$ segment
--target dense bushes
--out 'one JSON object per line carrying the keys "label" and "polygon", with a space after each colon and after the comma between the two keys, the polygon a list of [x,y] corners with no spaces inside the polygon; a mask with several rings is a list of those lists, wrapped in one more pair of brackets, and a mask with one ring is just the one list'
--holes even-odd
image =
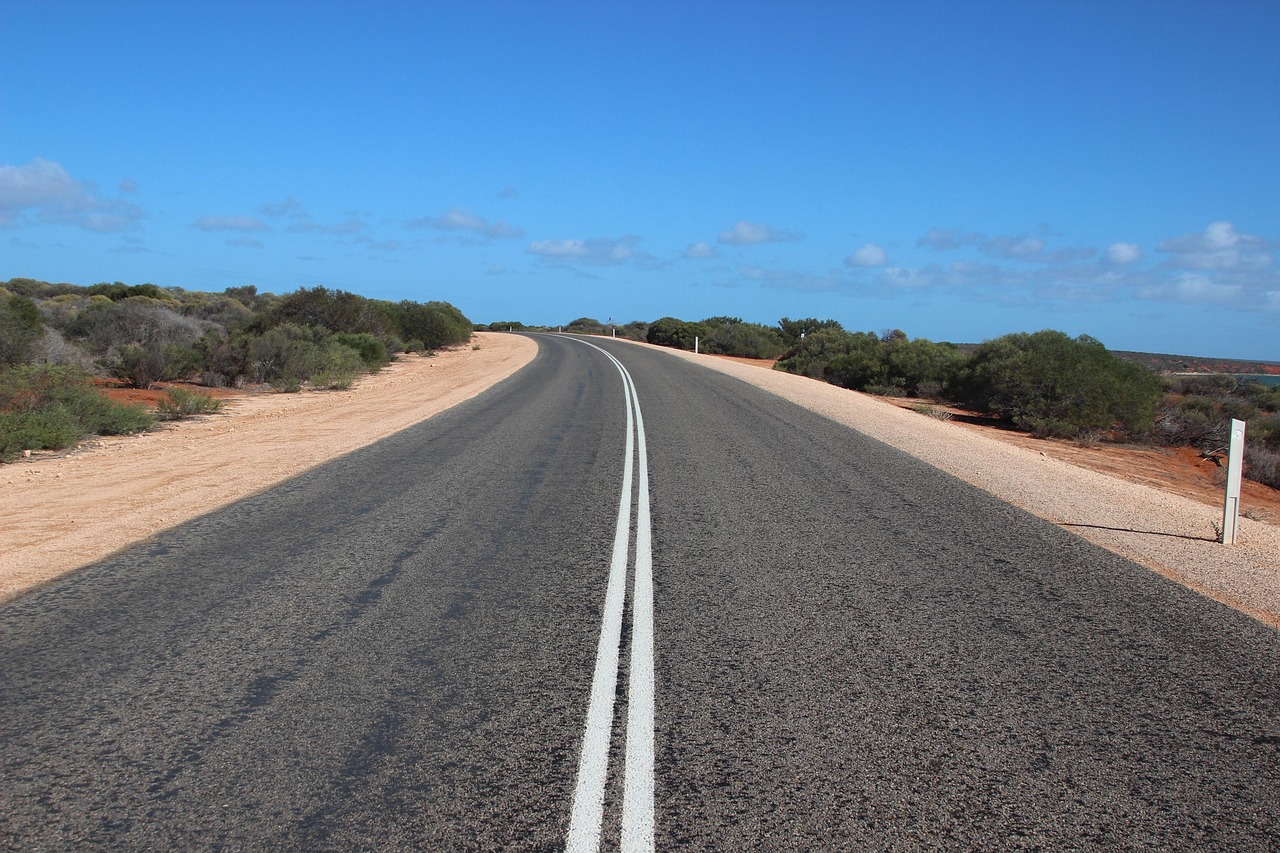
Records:
{"label": "dense bushes", "polygon": [[1146,435],[1152,427],[1161,393],[1160,381],[1147,368],[1115,358],[1101,343],[1085,335],[1074,339],[1058,331],[1044,331],[1033,334],[1011,334],[979,345],[960,371],[954,386],[957,399],[977,410],[996,414],[1029,431],[1040,436],[1073,437],[1089,431],[1104,431],[1118,427],[1131,435]]}
{"label": "dense bushes", "polygon": [[653,344],[688,350],[698,349],[707,353],[765,359],[778,358],[787,348],[779,330],[733,317],[713,317],[697,322],[684,321],[673,317],[663,317],[649,324],[642,339]]}
{"label": "dense bushes", "polygon": [[803,334],[786,357],[778,363],[778,368],[858,390],[887,395],[908,395],[950,400],[999,417],[1038,435],[1067,437],[1117,428],[1131,435],[1143,435],[1151,429],[1160,393],[1159,380],[1145,368],[1116,358],[1098,342],[1086,336],[1073,339],[1057,331],[1008,335],[982,344],[968,357],[954,345],[910,338],[899,329],[881,334],[851,333],[832,326]]}
{"label": "dense bushes", "polygon": [[846,388],[892,396],[912,395],[939,399],[948,385],[952,383],[965,357],[952,344],[936,343],[923,338],[911,340],[899,329],[878,335],[867,332],[848,333],[837,325],[827,325],[796,339],[797,343],[778,365],[780,369],[820,379]]}
{"label": "dense bushes", "polygon": [[[234,385],[249,379],[291,387],[317,373],[339,385],[350,383],[347,372],[379,369],[401,352],[427,350],[469,341],[472,323],[454,306],[443,302],[382,301],[323,287],[306,288],[281,296],[260,293],[252,286],[229,288],[220,295],[150,285],[101,284],[86,288],[14,278],[0,288],[0,363],[49,362],[89,364],[143,389],[161,381],[188,379],[212,385]],[[309,342],[292,346],[292,358],[279,360],[280,370],[261,351],[279,349],[277,328],[285,328],[284,338]],[[358,362],[329,346],[330,342],[355,352]]]}
{"label": "dense bushes", "polygon": [[113,407],[85,381],[91,375],[112,375],[135,387],[148,388],[160,382],[186,380],[212,386],[235,386],[247,381],[267,383],[280,390],[349,387],[360,373],[379,369],[401,352],[429,350],[468,341],[472,324],[456,307],[444,302],[382,301],[324,287],[306,288],[281,296],[259,293],[253,285],[230,288],[220,294],[115,282],[83,287],[18,278],[0,284],[0,366],[62,366],[68,369],[31,379],[37,387],[61,390],[34,407],[19,407],[34,391],[0,401],[6,438],[5,451],[62,446],[90,432],[128,432],[145,426],[138,410]]}
{"label": "dense bushes", "polygon": [[1165,381],[1165,394],[1160,404],[1153,434],[1157,441],[1168,445],[1196,447],[1207,455],[1222,454],[1227,448],[1230,422],[1233,418],[1247,422],[1244,473],[1250,479],[1280,489],[1280,387],[1269,387],[1256,382],[1241,382],[1229,375],[1173,376]]}
{"label": "dense bushes", "polygon": [[702,324],[683,321],[673,317],[663,317],[651,323],[646,336],[647,343],[692,351],[695,347],[695,340],[705,336],[707,329]]}
{"label": "dense bushes", "polygon": [[69,446],[85,436],[92,434],[110,435],[137,432],[152,425],[155,419],[145,408],[115,403],[97,392],[88,373],[76,368],[48,365],[19,365],[0,368],[0,459],[12,459],[24,450],[57,449]]}
{"label": "dense bushes", "polygon": [[36,345],[43,333],[43,325],[38,308],[32,300],[17,294],[11,294],[6,298],[0,295],[0,365],[18,364],[30,360],[33,356]]}

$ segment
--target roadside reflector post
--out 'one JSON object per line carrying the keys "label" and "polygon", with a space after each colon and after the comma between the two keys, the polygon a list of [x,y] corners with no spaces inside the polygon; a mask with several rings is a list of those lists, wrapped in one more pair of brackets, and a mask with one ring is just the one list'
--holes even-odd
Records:
{"label": "roadside reflector post", "polygon": [[695,354],[699,354],[699,337],[695,335]]}
{"label": "roadside reflector post", "polygon": [[1227,469],[1227,477],[1221,540],[1223,544],[1230,545],[1235,544],[1237,536],[1246,422],[1234,418],[1231,422]]}

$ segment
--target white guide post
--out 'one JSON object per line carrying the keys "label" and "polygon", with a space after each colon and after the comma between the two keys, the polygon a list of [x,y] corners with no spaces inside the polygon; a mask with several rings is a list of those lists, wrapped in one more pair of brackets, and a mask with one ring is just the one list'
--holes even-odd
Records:
{"label": "white guide post", "polygon": [[1222,543],[1228,545],[1235,544],[1237,535],[1246,422],[1233,418],[1231,425],[1227,469],[1227,478],[1222,529]]}
{"label": "white guide post", "polygon": [[699,354],[699,337],[695,335],[695,354]]}

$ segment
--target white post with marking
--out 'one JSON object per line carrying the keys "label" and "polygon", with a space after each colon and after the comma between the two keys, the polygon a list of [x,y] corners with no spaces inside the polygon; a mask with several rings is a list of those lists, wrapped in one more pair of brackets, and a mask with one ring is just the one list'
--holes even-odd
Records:
{"label": "white post with marking", "polygon": [[1236,544],[1237,534],[1243,462],[1243,455],[1246,425],[1244,421],[1233,419],[1231,425],[1227,470],[1227,478],[1221,542],[1227,545]]}

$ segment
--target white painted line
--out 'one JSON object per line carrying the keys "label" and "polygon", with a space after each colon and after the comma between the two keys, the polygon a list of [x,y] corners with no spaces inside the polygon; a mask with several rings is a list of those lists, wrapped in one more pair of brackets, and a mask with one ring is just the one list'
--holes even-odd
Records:
{"label": "white painted line", "polygon": [[617,358],[600,347],[580,340],[608,357],[618,369],[623,379],[627,418],[626,447],[623,484],[601,632],[566,849],[575,853],[595,853],[600,845],[607,766],[620,653],[620,637],[630,531],[633,468],[638,455],[638,477],[633,618],[620,844],[623,853],[650,853],[654,848],[654,661],[652,553],[647,447],[638,396],[631,375]]}
{"label": "white painted line", "polygon": [[595,668],[566,847],[567,853],[595,853],[599,848],[618,668],[631,519],[634,437],[630,395],[626,399],[627,416],[625,456],[622,489]]}
{"label": "white painted line", "polygon": [[647,457],[644,425],[634,384],[627,375],[634,404],[639,448],[636,549],[628,708],[621,843],[622,851],[654,851],[654,722],[655,706],[652,553]]}

